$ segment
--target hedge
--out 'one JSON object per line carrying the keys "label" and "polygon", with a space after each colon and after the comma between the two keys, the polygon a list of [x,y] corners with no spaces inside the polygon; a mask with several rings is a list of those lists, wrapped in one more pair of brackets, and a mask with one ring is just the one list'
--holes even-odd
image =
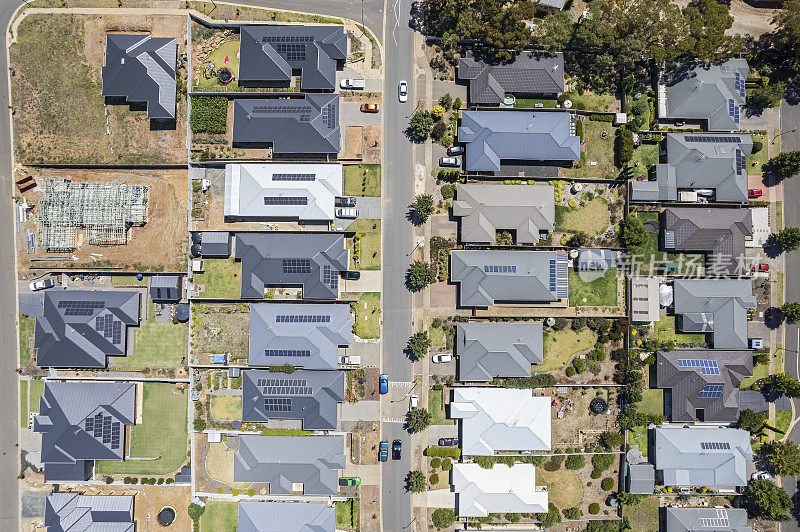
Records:
{"label": "hedge", "polygon": [[198,96],[192,98],[190,122],[192,132],[197,133],[204,132],[221,134],[227,132],[227,122],[228,102],[227,98],[219,96]]}
{"label": "hedge", "polygon": [[428,447],[425,452],[427,456],[436,457],[447,457],[459,459],[461,455],[461,450],[456,447]]}
{"label": "hedge", "polygon": [[550,387],[555,385],[557,381],[555,377],[548,374],[544,373],[537,376],[517,378],[509,378],[501,380],[501,385],[506,388],[513,388],[522,389],[533,388]]}
{"label": "hedge", "polygon": [[609,122],[613,122],[614,118],[614,114],[592,114],[589,116],[589,120],[592,121]]}

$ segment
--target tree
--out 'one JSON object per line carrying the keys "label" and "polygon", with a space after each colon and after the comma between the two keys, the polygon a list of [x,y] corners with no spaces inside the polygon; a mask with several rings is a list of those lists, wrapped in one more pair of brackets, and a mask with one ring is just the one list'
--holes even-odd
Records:
{"label": "tree", "polygon": [[462,104],[462,103],[461,99],[457,97],[453,102],[453,108],[454,110],[458,110],[461,108]]}
{"label": "tree", "polygon": [[[615,432],[605,431],[600,436],[600,442],[606,449],[610,450],[618,448],[624,443],[624,437],[620,432]],[[637,371],[641,376],[641,371]]]}
{"label": "tree", "polygon": [[[497,245],[513,245],[513,238],[512,234],[508,231],[496,231],[496,241]],[[443,196],[444,198],[444,193]]]}
{"label": "tree", "polygon": [[421,471],[410,471],[407,476],[406,481],[409,492],[410,491],[413,493],[419,493],[425,491],[426,487],[426,479],[424,473]]}
{"label": "tree", "polygon": [[448,528],[455,522],[456,518],[454,510],[447,508],[438,508],[433,512],[432,519],[434,526],[438,529]]}
{"label": "tree", "polygon": [[585,457],[581,454],[570,454],[565,463],[565,468],[572,470],[578,470],[582,469],[585,465]]}
{"label": "tree", "polygon": [[582,515],[582,511],[576,507],[568,508],[562,510],[563,515],[565,519],[575,520],[579,519]]}
{"label": "tree", "polygon": [[622,239],[625,245],[629,250],[642,245],[649,239],[649,233],[641,220],[638,216],[628,216],[622,221],[621,228]]}
{"label": "tree", "polygon": [[513,523],[517,523],[521,521],[521,514],[519,513],[505,513],[505,518],[508,522]]}
{"label": "tree", "polygon": [[434,119],[438,121],[441,119],[445,112],[445,108],[441,105],[437,105],[431,110],[431,114]]}
{"label": "tree", "polygon": [[434,212],[434,201],[432,195],[428,194],[418,194],[415,198],[412,208],[417,217],[423,221],[427,220]]}
{"label": "tree", "polygon": [[783,152],[780,153],[776,156],[771,158],[768,163],[768,167],[781,179],[786,179],[800,173],[800,151],[796,150],[797,151]]}
{"label": "tree", "polygon": [[193,521],[199,519],[205,511],[205,506],[202,506],[195,503],[191,503],[187,508],[188,514]]}
{"label": "tree", "polygon": [[203,432],[206,428],[206,421],[201,418],[196,418],[193,423],[194,430],[198,432]]}
{"label": "tree", "polygon": [[[779,106],[780,102],[784,95],[785,85],[779,82],[765,84],[760,84],[747,92],[746,101],[747,107],[758,109],[765,109]],[[755,145],[752,152],[756,153]]]}
{"label": "tree", "polygon": [[626,166],[633,156],[634,150],[633,132],[625,126],[621,126],[617,130],[615,138],[615,156],[616,160],[615,164],[619,167],[623,167]]}
{"label": "tree", "polygon": [[575,27],[571,16],[565,11],[558,11],[546,15],[537,22],[534,39],[537,46],[546,50],[557,51],[563,50],[568,43],[572,40]]}
{"label": "tree", "polygon": [[445,109],[445,110],[449,110],[451,108],[453,101],[451,95],[447,93],[440,97],[439,101],[439,105]]}
{"label": "tree", "polygon": [[548,513],[539,513],[535,514],[537,519],[541,522],[542,527],[547,528],[561,522],[561,513],[558,508],[554,503],[550,502],[548,506]]}
{"label": "tree", "polygon": [[800,397],[800,383],[790,375],[785,373],[778,373],[780,374],[771,375],[767,378],[766,387],[769,391],[779,394],[783,394],[788,397],[795,398]]}
{"label": "tree", "polygon": [[422,261],[414,261],[409,268],[407,275],[408,286],[414,291],[419,291],[435,281],[436,275],[433,269],[429,263]]}
{"label": "tree", "polygon": [[430,112],[422,110],[418,110],[413,114],[409,125],[408,134],[413,142],[424,142],[428,137],[431,132],[434,125],[434,119]]}
{"label": "tree", "polygon": [[701,0],[683,10],[684,17],[688,24],[689,32],[685,36],[683,45],[686,50],[691,52],[692,56],[703,61],[712,61],[732,55],[740,50],[742,45],[740,36],[726,36],[725,31],[733,26],[734,18],[729,13],[729,7],[725,4],[719,3],[715,0]]}
{"label": "tree", "polygon": [[430,134],[432,139],[436,141],[441,140],[448,131],[448,126],[442,121],[437,121],[433,127]]}
{"label": "tree", "polygon": [[767,62],[775,66],[775,73],[782,79],[791,79],[800,73],[800,0],[788,0],[783,3],[783,9],[778,11],[771,22],[777,28],[770,34],[765,35],[766,44],[765,51],[768,57],[762,58]]}
{"label": "tree", "polygon": [[770,480],[764,479],[758,479],[756,480],[751,480],[745,488],[742,497],[742,504],[752,516],[759,517],[771,521],[787,521],[789,518],[786,512],[793,507],[793,503],[783,488],[777,485]]}
{"label": "tree", "polygon": [[797,323],[800,319],[800,303],[796,302],[786,302],[781,308],[781,312],[785,320],[790,324]]}
{"label": "tree", "polygon": [[589,504],[588,510],[590,514],[595,515],[599,513],[600,511],[600,507],[598,503],[594,502]]}
{"label": "tree", "polygon": [[427,409],[421,409],[417,408],[409,412],[407,418],[409,432],[418,433],[425,429],[430,425],[432,416]]}
{"label": "tree", "polygon": [[741,410],[738,422],[738,427],[742,429],[747,430],[752,434],[760,432],[764,425],[766,419],[762,414],[749,409]]}
{"label": "tree", "polygon": [[776,241],[783,251],[792,251],[800,247],[800,228],[794,227],[788,227],[790,228],[785,228],[779,231],[776,236]]}
{"label": "tree", "polygon": [[616,496],[620,503],[625,506],[633,506],[637,505],[644,500],[646,496],[643,494],[636,494],[624,492],[619,492]]}
{"label": "tree", "polygon": [[420,360],[426,356],[431,345],[431,341],[426,331],[422,331],[413,334],[408,343],[408,347],[413,361]]}
{"label": "tree", "polygon": [[800,474],[800,448],[795,442],[791,441],[780,442],[779,440],[768,444],[766,452],[775,472],[781,476],[795,476]]}

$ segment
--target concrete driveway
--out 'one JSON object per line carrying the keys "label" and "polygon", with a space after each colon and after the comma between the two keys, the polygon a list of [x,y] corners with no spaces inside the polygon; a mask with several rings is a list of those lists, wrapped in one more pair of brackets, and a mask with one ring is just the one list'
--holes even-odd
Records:
{"label": "concrete driveway", "polygon": [[434,446],[438,446],[438,440],[441,438],[456,438],[459,436],[457,423],[452,425],[430,425],[427,430],[428,436],[428,444]]}
{"label": "concrete driveway", "polygon": [[[376,78],[364,77],[363,73],[356,70],[346,65],[342,71],[337,71],[336,78],[336,90],[337,92],[341,91],[340,84],[343,79],[365,79],[365,87],[362,92],[369,93],[379,93],[383,92],[383,79],[379,77]],[[360,91],[352,91],[357,93]]]}
{"label": "concrete driveway", "polygon": [[382,288],[383,279],[381,270],[365,270],[361,272],[360,280],[340,280],[340,284],[343,292],[380,292]]}
{"label": "concrete driveway", "polygon": [[[381,220],[381,197],[356,197],[356,207],[358,210],[358,219],[364,219]],[[334,218],[333,223],[335,231],[345,231],[355,220],[348,218]]]}
{"label": "concrete driveway", "polygon": [[382,122],[381,113],[367,113],[360,110],[360,104],[356,102],[340,102],[339,108],[340,110],[340,123],[342,128],[349,126],[381,126]]}
{"label": "concrete driveway", "polygon": [[341,404],[340,420],[344,422],[349,421],[378,421],[380,417],[380,402],[373,400],[363,400],[355,403],[350,403],[346,402]]}

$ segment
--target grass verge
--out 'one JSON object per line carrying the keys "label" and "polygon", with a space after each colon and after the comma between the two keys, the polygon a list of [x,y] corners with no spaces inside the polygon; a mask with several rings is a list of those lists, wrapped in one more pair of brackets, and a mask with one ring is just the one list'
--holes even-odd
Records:
{"label": "grass verge", "polygon": [[32,362],[32,350],[30,342],[32,336],[35,330],[35,318],[19,314],[19,361],[20,367],[26,366]]}
{"label": "grass verge", "polygon": [[381,197],[381,168],[380,164],[357,164],[357,165],[344,165],[344,194],[348,196],[358,196]]}
{"label": "grass verge", "polygon": [[21,428],[26,428],[28,425],[28,380],[20,380],[20,402],[19,400],[20,407],[20,424]]}
{"label": "grass verge", "polygon": [[357,302],[351,305],[354,309],[355,313],[354,333],[362,339],[380,339],[380,317],[381,313],[380,304],[380,292],[365,292],[360,297]]}
{"label": "grass verge", "polygon": [[431,424],[436,425],[451,425],[455,424],[455,420],[446,418],[446,414],[444,406],[444,390],[439,390],[431,388],[428,395],[428,409],[432,417]]}
{"label": "grass verge", "polygon": [[786,433],[791,423],[792,419],[792,413],[791,409],[777,409],[775,413],[775,428],[782,433]]}

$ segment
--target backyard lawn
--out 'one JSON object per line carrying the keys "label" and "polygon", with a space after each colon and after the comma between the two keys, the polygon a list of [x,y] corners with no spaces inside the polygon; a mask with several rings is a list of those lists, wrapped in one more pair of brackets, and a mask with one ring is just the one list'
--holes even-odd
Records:
{"label": "backyard lawn", "polygon": [[204,466],[206,472],[211,478],[228,485],[236,489],[245,489],[249,487],[251,483],[245,482],[234,482],[234,459],[235,451],[228,448],[224,442],[209,443],[209,449]]}
{"label": "backyard lawn", "polygon": [[564,93],[562,97],[569,98],[572,102],[572,108],[575,109],[582,107],[586,110],[591,111],[608,111],[615,101],[614,95],[605,93],[606,94],[596,94],[585,92],[582,94],[572,91],[574,92]]}
{"label": "backyard lawn", "polygon": [[358,165],[344,165],[344,194],[347,196],[358,196],[381,197],[381,171],[380,164],[362,164]]}
{"label": "backyard lawn", "polygon": [[354,334],[363,339],[380,339],[380,292],[365,292],[360,297],[357,302],[351,305],[355,312]]}
{"label": "backyard lawn", "polygon": [[200,519],[200,525],[202,530],[236,532],[238,524],[238,502],[210,501],[206,503],[205,510]]}
{"label": "backyard lawn", "polygon": [[[643,175],[647,177],[649,168],[659,162],[659,149],[658,144],[651,144],[642,144],[635,148],[633,156],[629,162],[628,167],[635,169],[635,175]],[[640,165],[637,167],[637,162]]]}
{"label": "backyard lawn", "polygon": [[[698,269],[704,266],[704,258],[702,254],[692,254],[670,253],[659,251],[659,232],[650,233],[647,241],[641,246],[631,251],[631,266],[634,272],[642,275],[659,272],[650,270],[662,270],[667,267],[672,271],[685,275],[698,274]],[[636,215],[643,222],[658,221],[658,212],[642,212]]]}
{"label": "backyard lawn", "polygon": [[204,291],[199,293],[199,297],[208,298],[238,299],[241,292],[240,281],[241,269],[241,262],[236,262],[233,258],[209,259],[203,259],[204,273],[194,274],[194,286],[204,285]]}
{"label": "backyard lawn", "polygon": [[[224,68],[228,68],[236,79],[238,79],[239,64],[239,60],[238,56],[240,43],[239,39],[228,39],[220,44],[208,57],[205,61],[213,61],[216,69]],[[220,83],[218,76],[212,76],[207,79],[201,74],[195,81],[196,85],[205,90],[238,90],[238,81],[231,82],[228,87]]]}
{"label": "backyard lawn", "polygon": [[137,279],[135,275],[113,275],[111,277],[112,285],[117,286],[135,286],[146,287],[148,283],[147,277],[143,277],[141,280]]}
{"label": "backyard lawn", "polygon": [[583,122],[585,150],[582,154],[581,160],[583,164],[580,168],[576,167],[560,169],[559,175],[564,177],[577,178],[616,178],[618,171],[614,164],[614,138],[616,129],[610,122],[588,121]]}
{"label": "backyard lawn", "polygon": [[653,496],[643,498],[642,502],[634,506],[627,506],[623,507],[623,516],[630,518],[631,530],[638,532],[659,532],[659,497]]}
{"label": "backyard lawn", "polygon": [[603,276],[587,282],[581,279],[582,274],[578,272],[573,268],[568,268],[569,302],[570,306],[607,306],[616,307],[618,303],[617,278],[617,268],[612,268],[608,269]]}
{"label": "backyard lawn", "polygon": [[664,415],[664,390],[657,388],[648,388],[650,365],[646,365],[645,368],[644,380],[645,386],[642,393],[643,397],[641,402],[639,404],[639,411],[645,414]]}
{"label": "backyard lawn", "polygon": [[455,420],[446,418],[446,413],[444,407],[444,390],[439,390],[431,388],[428,395],[428,409],[432,417],[431,424],[438,425],[451,425],[455,424]]}
{"label": "backyard lawn", "polygon": [[351,269],[364,270],[377,270],[381,269],[381,220],[359,219],[348,226],[347,230],[356,232],[360,234],[359,245],[359,262],[357,266],[355,262],[354,243],[354,238],[347,238],[346,243],[347,247],[350,251],[350,259]]}
{"label": "backyard lawn", "polygon": [[544,360],[543,364],[534,365],[533,369],[540,372],[544,372],[563,369],[567,363],[571,360],[572,356],[579,352],[591,349],[595,342],[596,338],[596,334],[588,328],[577,331],[568,328],[560,331],[554,331],[548,330],[544,332],[544,337],[543,342],[544,346]]}
{"label": "backyard lawn", "polygon": [[210,406],[213,417],[219,420],[240,420],[242,415],[242,398],[238,395],[233,396],[227,395],[210,395]]}
{"label": "backyard lawn", "polygon": [[595,197],[582,206],[579,206],[574,209],[564,205],[556,205],[555,210],[555,232],[571,233],[584,232],[590,236],[595,236],[604,233],[610,227],[611,216],[608,202],[605,198],[599,197]]}
{"label": "backyard lawn", "polygon": [[514,107],[519,108],[528,108],[532,109],[536,108],[536,104],[542,104],[542,108],[555,108],[559,102],[555,99],[526,98],[516,98],[514,105]]}
{"label": "backyard lawn", "polygon": [[140,326],[134,329],[132,356],[113,358],[113,367],[118,368],[176,368],[181,366],[181,358],[186,355],[186,324],[160,323],[155,322],[155,308],[152,300],[148,300],[149,310],[147,320]]}
{"label": "backyard lawn", "polygon": [[581,481],[575,472],[567,469],[562,469],[552,472],[547,471],[543,468],[536,468],[536,484],[546,486],[549,494],[549,501],[561,508],[569,508],[577,506],[581,501],[583,493]]}
{"label": "backyard lawn", "polygon": [[791,423],[792,419],[792,413],[791,409],[777,409],[775,413],[775,428],[782,433],[785,433],[788,429]]}
{"label": "backyard lawn", "polygon": [[644,457],[648,457],[648,430],[647,426],[639,426],[641,427],[636,427],[628,431],[628,445],[632,446],[636,444]]}
{"label": "backyard lawn", "polygon": [[187,460],[187,398],[184,391],[176,389],[173,384],[166,383],[144,382],[143,387],[142,423],[134,425],[130,431],[130,456],[140,458],[155,458],[155,460],[118,462],[114,461],[96,461],[96,473],[101,474],[124,474],[165,475],[178,471]]}
{"label": "backyard lawn", "polygon": [[687,344],[693,344],[697,343],[702,344],[706,344],[706,336],[701,333],[680,333],[675,330],[675,316],[661,316],[659,320],[654,323],[654,334],[656,339],[662,342],[674,341],[676,345]]}
{"label": "backyard lawn", "polygon": [[32,360],[32,350],[29,341],[30,337],[34,334],[35,326],[35,318],[19,314],[19,353],[20,367],[28,365]]}

